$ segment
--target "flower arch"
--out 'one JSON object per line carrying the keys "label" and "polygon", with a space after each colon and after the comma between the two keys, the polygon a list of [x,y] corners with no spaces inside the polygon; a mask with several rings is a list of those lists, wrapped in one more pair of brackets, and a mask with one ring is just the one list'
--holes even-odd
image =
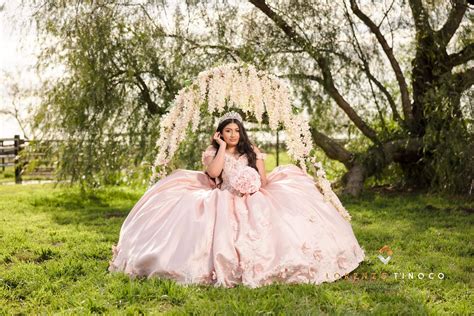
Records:
{"label": "flower arch", "polygon": [[158,152],[152,168],[152,176],[150,180],[150,185],[154,184],[157,180],[166,176],[166,166],[172,159],[180,144],[185,138],[190,126],[192,133],[196,131],[199,125],[203,109],[212,114],[222,115],[228,108],[236,108],[242,110],[246,115],[253,114],[258,122],[262,123],[264,113],[267,113],[270,129],[275,132],[282,123],[287,136],[286,141],[289,156],[297,161],[302,170],[307,174],[307,165],[315,169],[314,175],[316,184],[326,200],[331,202],[345,219],[350,221],[351,217],[331,188],[330,182],[326,178],[324,169],[314,155],[312,140],[308,122],[302,113],[297,114],[293,113],[290,101],[288,88],[285,82],[273,75],[256,69],[253,65],[238,63],[229,63],[199,73],[196,80],[190,85],[180,90],[176,96],[168,112],[162,118],[160,124],[160,135],[157,142]]}

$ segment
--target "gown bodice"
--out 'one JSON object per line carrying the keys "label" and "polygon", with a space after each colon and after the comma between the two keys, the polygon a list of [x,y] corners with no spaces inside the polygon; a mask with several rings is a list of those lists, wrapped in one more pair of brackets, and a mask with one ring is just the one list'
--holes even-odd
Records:
{"label": "gown bodice", "polygon": [[[231,154],[226,152],[225,155],[224,165],[222,173],[222,182],[220,186],[220,190],[227,190],[234,194],[239,194],[230,184],[230,176],[233,172],[237,172],[241,169],[248,166],[248,159],[246,154]],[[213,146],[209,146],[202,154],[202,162],[205,167],[210,163],[215,156],[217,150]],[[265,159],[267,154],[261,153],[257,153],[257,159]]]}

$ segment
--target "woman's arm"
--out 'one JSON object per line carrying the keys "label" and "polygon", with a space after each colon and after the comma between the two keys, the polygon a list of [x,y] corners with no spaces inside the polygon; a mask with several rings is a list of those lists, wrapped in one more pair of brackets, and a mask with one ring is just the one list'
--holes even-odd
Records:
{"label": "woman's arm", "polygon": [[[264,160],[262,159],[257,159],[256,164],[258,170],[260,175],[262,187],[266,185],[268,181],[267,182],[265,167]],[[258,155],[261,154],[260,150],[255,146],[253,146],[253,148],[254,152]]]}
{"label": "woman's arm", "polygon": [[225,154],[225,150],[227,146],[227,143],[221,138],[221,134],[220,133],[216,131],[212,137],[219,145],[219,150],[218,150],[216,155],[212,161],[208,163],[207,164],[206,173],[212,178],[216,178],[221,174],[223,167],[224,169]]}
{"label": "woman's arm", "polygon": [[220,174],[221,173],[224,166],[225,156],[226,145],[225,144],[220,146],[215,157],[213,159],[207,166],[206,171],[209,176],[213,178],[217,178]]}

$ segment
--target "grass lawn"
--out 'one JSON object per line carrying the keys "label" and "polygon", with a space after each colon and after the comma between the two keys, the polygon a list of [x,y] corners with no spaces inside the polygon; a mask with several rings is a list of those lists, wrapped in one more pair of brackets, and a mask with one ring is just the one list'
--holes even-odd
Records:
{"label": "grass lawn", "polygon": [[[121,224],[129,211],[144,192],[144,188],[108,187],[95,194],[82,196],[77,188],[53,188],[52,184],[0,186],[0,314],[83,314],[87,313],[132,314],[186,313],[209,314],[235,313],[242,314],[369,314],[469,314],[473,312],[473,215],[470,202],[429,195],[399,194],[382,195],[374,192],[365,193],[360,199],[345,198],[343,202],[353,216],[353,228],[358,239],[368,256],[365,262],[345,279],[319,285],[285,285],[277,284],[257,289],[249,289],[241,286],[231,289],[220,289],[202,286],[180,286],[169,280],[151,279],[131,279],[121,274],[107,273],[108,262],[111,256],[111,245],[117,242]],[[393,251],[392,260],[385,266],[377,257],[379,248],[387,244]],[[407,277],[410,272],[416,273],[414,280]],[[434,272],[434,280],[427,277],[430,272]],[[424,278],[418,279],[417,273],[424,273]],[[438,279],[438,273],[444,273],[444,279]],[[365,272],[370,278],[364,279]]]}
{"label": "grass lawn", "polygon": [[14,167],[10,166],[6,167],[0,167],[0,183],[15,182],[15,174]]}
{"label": "grass lawn", "polygon": [[[4,171],[2,167],[0,167],[0,184],[11,184],[15,183],[15,168],[12,166],[7,166]],[[37,180],[51,180],[51,177],[46,176],[44,175],[32,174],[27,172],[26,174],[22,176],[22,180],[24,181]]]}

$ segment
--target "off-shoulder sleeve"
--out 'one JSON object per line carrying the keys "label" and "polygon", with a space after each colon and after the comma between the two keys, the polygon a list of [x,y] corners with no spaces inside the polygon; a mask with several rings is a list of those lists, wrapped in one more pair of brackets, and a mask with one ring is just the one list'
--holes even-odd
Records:
{"label": "off-shoulder sleeve", "polygon": [[203,166],[208,166],[212,161],[215,156],[216,152],[216,150],[213,146],[209,146],[202,154],[202,162]]}
{"label": "off-shoulder sleeve", "polygon": [[262,153],[255,145],[252,145],[253,148],[255,153],[256,153],[256,159],[260,159],[262,160],[266,159],[267,154],[266,153]]}

